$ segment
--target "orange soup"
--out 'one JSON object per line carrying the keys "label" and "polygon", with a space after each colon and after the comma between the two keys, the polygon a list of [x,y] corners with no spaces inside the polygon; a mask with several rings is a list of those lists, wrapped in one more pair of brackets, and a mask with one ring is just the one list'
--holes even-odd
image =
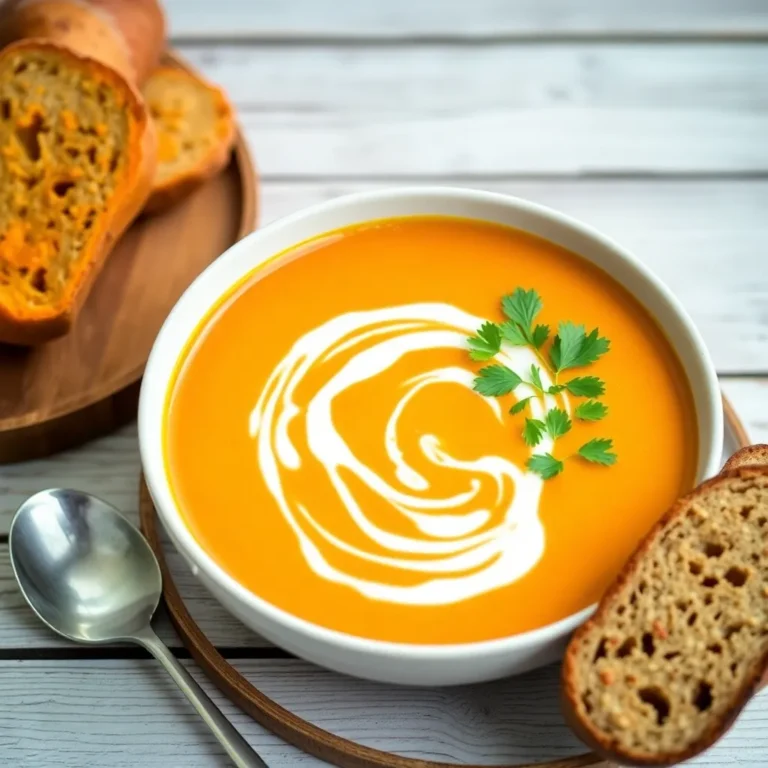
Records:
{"label": "orange soup", "polygon": [[[476,221],[437,217],[413,217],[373,222],[331,233],[303,244],[248,276],[205,318],[185,352],[168,395],[164,441],[170,484],[188,529],[208,553],[236,580],[272,605],[318,625],[365,638],[421,644],[484,641],[531,630],[562,619],[596,601],[645,531],[694,480],[697,438],[693,400],[685,374],[664,334],[640,304],[608,275],[573,253],[523,232]],[[539,346],[516,342],[512,331],[483,362],[470,358],[468,340],[484,322],[504,323],[501,298],[519,288],[536,291],[543,303],[533,322],[550,328],[536,332]],[[553,338],[565,320],[610,339],[610,350],[591,363],[558,372],[551,362]],[[476,391],[482,369],[497,365],[521,380],[497,396]],[[608,438],[617,463],[606,467],[578,455],[581,445]],[[576,377],[600,377],[605,391],[591,398],[561,387]],[[561,472],[545,480],[531,456],[563,462]],[[547,422],[552,409],[560,411],[559,425]]]}

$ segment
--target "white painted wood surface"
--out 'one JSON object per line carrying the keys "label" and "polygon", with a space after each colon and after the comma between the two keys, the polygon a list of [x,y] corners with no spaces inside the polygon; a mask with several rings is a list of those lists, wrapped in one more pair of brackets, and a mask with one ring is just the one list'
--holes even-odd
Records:
{"label": "white painted wood surface", "polygon": [[425,40],[447,37],[472,40],[515,37],[604,36],[624,35],[634,37],[653,35],[693,37],[704,35],[719,37],[754,37],[768,32],[768,8],[763,0],[648,0],[642,3],[606,0],[411,0],[213,0],[166,0],[171,33],[176,40],[219,37],[250,40],[361,39],[382,40],[412,38]]}
{"label": "white painted wood surface", "polygon": [[[557,702],[557,668],[551,667],[520,677],[485,685],[447,689],[418,689],[389,686],[342,677],[299,660],[235,660],[235,666],[277,702],[326,729],[369,746],[423,759],[499,765],[540,760],[542,756],[563,757],[584,751],[562,722]],[[212,768],[226,764],[221,752],[160,667],[150,660],[0,661],[0,753],[5,764],[14,768],[76,768],[110,766],[125,768]],[[768,703],[764,698],[753,701],[732,731],[711,751],[688,764],[704,766],[764,766],[768,747]],[[320,762],[279,741],[224,699],[190,663],[184,662],[270,766],[321,766]]]}
{"label": "white painted wood surface", "polygon": [[[231,94],[262,175],[260,219],[264,222],[338,194],[396,183],[460,184],[507,192],[548,204],[593,224],[635,252],[671,286],[701,328],[729,395],[756,440],[768,441],[768,140],[768,1],[762,0],[359,0],[166,0],[172,33],[183,54]],[[30,493],[55,485],[82,487],[102,496],[136,518],[139,463],[135,427],[48,460],[0,468],[0,764],[12,768],[135,766],[178,768],[225,765],[225,758],[154,662],[106,647],[97,659],[46,632],[23,606],[12,579],[3,537],[15,507]],[[491,685],[449,690],[411,690],[355,681],[279,655],[222,610],[181,566],[174,566],[189,607],[213,639],[264,691],[327,729],[373,746],[429,759],[499,763],[567,755],[579,749],[557,713],[555,669]],[[730,735],[696,764],[755,768],[768,765],[768,693],[754,701]],[[227,713],[272,765],[319,765],[272,736],[213,693]],[[178,638],[162,616],[156,626],[165,640],[178,649]]]}
{"label": "white painted wood surface", "polygon": [[484,45],[408,45],[385,47],[365,45],[180,45],[179,51],[229,91],[264,174],[271,177],[445,175],[496,177],[516,173],[552,175],[765,173],[768,168],[768,102],[765,85],[768,80],[768,47],[761,43],[714,45],[573,43],[535,45],[503,42]]}

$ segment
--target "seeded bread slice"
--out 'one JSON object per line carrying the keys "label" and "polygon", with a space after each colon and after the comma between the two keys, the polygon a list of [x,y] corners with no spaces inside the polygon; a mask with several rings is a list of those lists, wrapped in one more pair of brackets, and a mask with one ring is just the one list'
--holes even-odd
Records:
{"label": "seeded bread slice", "polygon": [[727,471],[747,466],[761,466],[768,465],[768,445],[762,444],[759,444],[745,447],[736,452],[725,464],[723,471]]}
{"label": "seeded bread slice", "polygon": [[601,754],[624,765],[672,765],[709,747],[730,725],[751,696],[757,691],[768,668],[768,467],[749,467],[727,470],[676,503],[647,536],[600,603],[596,613],[572,638],[564,659],[562,683],[565,716],[578,735]]}

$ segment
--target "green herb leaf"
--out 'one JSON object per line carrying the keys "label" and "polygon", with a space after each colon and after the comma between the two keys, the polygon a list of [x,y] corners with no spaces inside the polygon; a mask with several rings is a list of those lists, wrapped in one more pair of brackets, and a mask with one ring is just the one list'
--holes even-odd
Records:
{"label": "green herb leaf", "polygon": [[543,386],[540,375],[540,368],[532,363],[530,371],[531,384],[537,389],[542,392],[544,392]]}
{"label": "green herb leaf", "polygon": [[530,333],[531,327],[536,316],[540,311],[542,307],[542,302],[537,292],[532,289],[527,291],[521,288],[517,288],[512,294],[503,297],[502,302],[502,308],[505,315],[514,322],[521,326],[524,331]]}
{"label": "green herb leaf", "polygon": [[578,451],[578,455],[588,461],[607,466],[613,465],[617,460],[617,455],[611,451],[614,442],[610,439],[600,438],[595,438],[581,446]]}
{"label": "green herb leaf", "polygon": [[523,431],[523,438],[526,444],[530,447],[534,447],[540,442],[546,427],[542,421],[530,418],[526,418],[526,419]]}
{"label": "green herb leaf", "polygon": [[564,468],[563,462],[555,458],[550,453],[545,454],[536,454],[530,457],[526,464],[529,470],[538,474],[545,480],[551,479],[562,472]]}
{"label": "green herb leaf", "polygon": [[592,397],[597,397],[603,395],[605,391],[605,386],[603,381],[597,377],[593,376],[588,376],[584,377],[579,377],[569,380],[565,385],[569,392],[575,396]]}
{"label": "green herb leaf", "polygon": [[578,356],[571,367],[581,367],[592,363],[596,361],[604,354],[609,351],[610,343],[607,338],[599,336],[599,331],[596,327],[583,340]]}
{"label": "green herb leaf", "polygon": [[606,416],[608,409],[604,404],[596,400],[588,400],[577,407],[575,411],[576,417],[582,420],[589,421],[596,421],[600,420]]}
{"label": "green herb leaf", "polygon": [[500,328],[503,339],[513,346],[523,346],[529,343],[527,337],[519,327],[518,325],[510,321],[507,321],[501,324]]}
{"label": "green herb leaf", "polygon": [[545,420],[546,431],[554,440],[564,435],[571,429],[572,423],[567,413],[563,410],[559,408],[553,408],[546,413]]}
{"label": "green herb leaf", "polygon": [[503,365],[498,364],[490,366],[480,369],[479,374],[474,381],[474,390],[484,396],[502,396],[510,393],[520,384],[522,380],[515,372]]}
{"label": "green herb leaf", "polygon": [[558,372],[574,366],[574,361],[578,359],[585,336],[585,330],[583,325],[576,325],[569,321],[559,323],[558,333],[554,340],[550,353],[550,358],[554,368]]}
{"label": "green herb leaf", "polygon": [[558,334],[555,338],[550,353],[550,358],[554,367],[557,372],[571,368],[582,367],[595,361],[609,350],[610,343],[607,338],[599,336],[599,332],[596,327],[587,336],[583,325],[576,325],[570,322],[562,322],[558,328]]}
{"label": "green herb leaf", "polygon": [[509,412],[511,415],[515,415],[521,413],[526,407],[528,403],[532,398],[530,395],[529,397],[523,398],[516,403],[510,408]]}
{"label": "green herb leaf", "polygon": [[548,325],[539,324],[535,326],[531,337],[534,346],[538,349],[545,343],[549,336],[550,329]]}
{"label": "green herb leaf", "polygon": [[548,388],[547,393],[551,395],[555,395],[563,391],[567,387],[564,385],[553,385]]}
{"label": "green herb leaf", "polygon": [[485,322],[476,333],[476,335],[469,338],[468,342],[470,349],[469,354],[472,359],[478,361],[486,361],[493,357],[500,351],[501,339],[501,332],[496,324],[489,322]]}

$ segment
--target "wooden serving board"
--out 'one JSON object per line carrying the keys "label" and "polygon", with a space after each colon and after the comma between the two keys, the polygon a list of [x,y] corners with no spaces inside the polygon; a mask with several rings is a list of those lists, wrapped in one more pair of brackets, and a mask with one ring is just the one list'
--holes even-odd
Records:
{"label": "wooden serving board", "polygon": [[[166,555],[173,550],[164,534],[143,477],[140,482],[139,509],[141,529],[155,553],[162,571],[164,602],[173,624],[184,645],[207,676],[229,699],[261,725],[289,743],[310,754],[341,768],[458,768],[457,764],[418,759],[395,754],[358,743],[326,730],[294,713],[258,688],[219,651],[192,616],[174,580],[181,575],[177,567],[173,572],[170,566],[172,560]],[[723,396],[725,425],[723,462],[740,448],[750,444],[749,434],[728,400]],[[618,768],[615,764],[605,761],[595,753],[583,753],[568,757],[540,762],[510,765],[505,768]],[[542,705],[535,692],[530,704],[533,710]],[[523,683],[519,691],[519,698],[525,699],[528,694]],[[552,696],[557,700],[557,690],[553,689]],[[476,765],[463,768],[485,768]],[[568,728],[563,721],[562,729]],[[354,700],[360,702],[359,695]]]}
{"label": "wooden serving board", "polygon": [[[254,228],[256,219],[256,173],[244,139],[239,130],[231,162],[223,172],[162,214],[139,218],[114,248],[68,336],[30,350],[0,344],[0,464],[43,457],[111,431],[135,417],[141,376],[152,345],[166,315],[192,280],[220,254]],[[189,67],[171,53],[166,59],[178,66]]]}

